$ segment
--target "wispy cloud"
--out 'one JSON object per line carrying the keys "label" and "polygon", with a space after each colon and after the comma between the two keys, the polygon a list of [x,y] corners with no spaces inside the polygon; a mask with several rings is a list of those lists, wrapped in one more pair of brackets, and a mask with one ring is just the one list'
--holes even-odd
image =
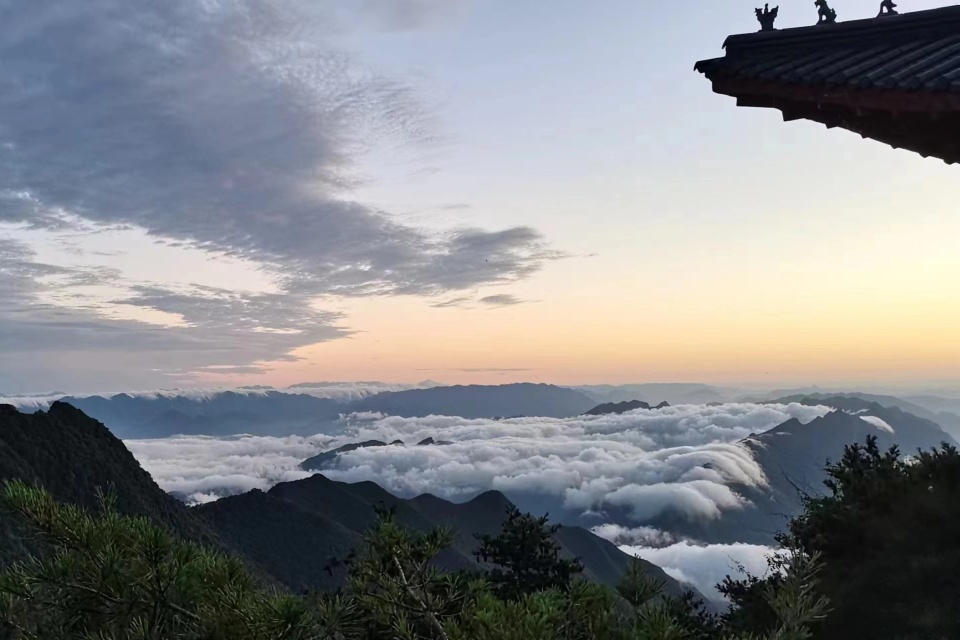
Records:
{"label": "wispy cloud", "polygon": [[522,304],[526,301],[509,294],[499,294],[484,297],[479,300],[480,303],[488,306],[501,307],[512,306]]}
{"label": "wispy cloud", "polygon": [[[111,0],[51,0],[0,9],[0,18],[18,26],[0,35],[0,224],[49,232],[108,228],[139,229],[172,245],[248,261],[268,274],[278,288],[274,294],[173,287],[164,282],[125,282],[116,273],[84,273],[90,285],[128,288],[125,297],[56,308],[37,305],[38,290],[51,275],[25,256],[22,268],[9,265],[24,248],[3,246],[8,271],[17,270],[16,291],[8,284],[0,290],[1,368],[31,364],[11,359],[4,345],[40,337],[53,351],[68,343],[77,351],[98,351],[105,339],[128,350],[140,363],[155,351],[171,354],[157,368],[185,369],[214,366],[248,367],[261,360],[282,358],[296,347],[345,335],[338,315],[315,310],[312,300],[319,296],[438,295],[524,279],[558,256],[535,229],[523,226],[493,231],[465,227],[440,234],[402,224],[390,213],[350,200],[349,191],[366,148],[375,144],[430,145],[436,137],[432,116],[405,82],[372,71],[338,43],[344,29],[417,29],[461,3],[423,0],[368,0],[335,8],[303,0],[239,0],[227,3],[175,0],[147,5]],[[177,330],[115,319],[104,308],[118,303],[147,312],[174,314],[184,320]],[[114,360],[116,370],[129,363]]]}
{"label": "wispy cloud", "polygon": [[440,301],[431,304],[432,307],[437,308],[452,308],[463,307],[472,302],[472,298],[464,296],[460,296]]}
{"label": "wispy cloud", "polygon": [[444,371],[450,371],[466,373],[496,373],[500,374],[513,373],[520,373],[534,371],[534,369],[526,368],[445,368],[441,369],[433,368],[416,369],[421,372]]}

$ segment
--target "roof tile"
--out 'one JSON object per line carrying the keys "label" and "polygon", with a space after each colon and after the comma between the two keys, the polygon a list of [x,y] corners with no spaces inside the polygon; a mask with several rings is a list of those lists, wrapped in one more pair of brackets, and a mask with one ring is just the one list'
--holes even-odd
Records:
{"label": "roof tile", "polygon": [[709,77],[731,77],[802,84],[849,85],[860,88],[893,89],[912,91],[940,91],[960,93],[960,6],[937,9],[818,27],[810,27],[732,36],[726,41],[727,56],[697,63],[696,69]]}

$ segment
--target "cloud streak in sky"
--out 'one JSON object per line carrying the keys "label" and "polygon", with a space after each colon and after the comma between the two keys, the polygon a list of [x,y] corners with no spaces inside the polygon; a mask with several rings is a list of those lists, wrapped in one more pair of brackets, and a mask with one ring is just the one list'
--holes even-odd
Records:
{"label": "cloud streak in sky", "polygon": [[[556,256],[536,230],[522,226],[492,231],[466,227],[435,233],[403,224],[387,212],[350,200],[348,194],[366,149],[379,144],[430,145],[436,136],[432,118],[408,84],[370,70],[341,43],[345,28],[415,29],[456,3],[369,0],[334,10],[303,0],[204,2],[181,0],[153,3],[95,0],[81,4],[60,0],[0,5],[0,20],[15,26],[0,33],[0,224],[51,232],[80,228],[134,228],[174,245],[246,261],[270,275],[278,292],[230,291],[206,286],[174,287],[162,282],[121,282],[116,274],[86,273],[92,285],[124,287],[127,294],[78,306],[38,304],[38,290],[50,286],[41,268],[24,255],[16,289],[0,288],[0,324],[7,339],[0,354],[9,353],[8,343],[48,344],[54,351],[69,343],[78,349],[101,350],[109,341],[130,351],[170,353],[151,367],[186,371],[209,366],[246,366],[266,359],[281,359],[296,347],[346,335],[337,315],[314,308],[317,296],[436,295],[525,279]],[[106,303],[162,314],[175,320],[173,327],[105,317]],[[17,260],[24,246],[0,246],[3,261]]]}

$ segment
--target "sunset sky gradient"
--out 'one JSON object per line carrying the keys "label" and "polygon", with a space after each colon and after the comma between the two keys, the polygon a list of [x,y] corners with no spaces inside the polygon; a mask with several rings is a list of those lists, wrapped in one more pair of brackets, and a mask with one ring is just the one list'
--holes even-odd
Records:
{"label": "sunset sky gradient", "polygon": [[[960,382],[960,169],[808,122],[784,123],[776,111],[739,109],[692,69],[696,60],[719,56],[727,34],[756,30],[752,4],[736,0],[684,3],[499,0],[367,0],[360,10],[341,11],[336,1],[315,16],[347,76],[364,68],[395,83],[393,92],[377,92],[381,113],[391,114],[392,98],[414,106],[414,115],[380,125],[356,117],[348,143],[335,140],[344,172],[334,191],[337,202],[360,204],[398,225],[388,233],[418,233],[457,248],[462,230],[531,229],[538,237],[485,237],[469,249],[481,253],[488,242],[499,271],[453,279],[457,266],[436,267],[438,275],[387,270],[392,290],[373,294],[342,284],[311,288],[309,271],[325,264],[322,246],[311,252],[306,230],[288,225],[290,259],[266,259],[258,247],[226,250],[178,228],[176,238],[123,216],[86,213],[91,202],[30,186],[40,204],[79,224],[60,226],[0,213],[0,277],[19,284],[0,289],[0,302],[9,308],[97,319],[109,337],[114,323],[143,328],[150,341],[107,346],[88,328],[41,349],[46,333],[22,334],[14,316],[0,314],[0,392],[258,384],[285,385],[307,380],[360,380],[500,383],[524,380],[576,384],[670,381],[761,384],[954,384]],[[217,325],[221,312],[204,310],[193,316],[154,290],[209,291],[275,295]],[[0,179],[15,192],[27,139],[0,127]],[[813,2],[781,3],[780,27],[815,23]],[[199,326],[205,333],[182,332],[208,356],[177,359],[165,336]],[[836,7],[842,20],[876,15],[874,0],[849,0]],[[307,301],[285,323],[271,315],[286,295]],[[99,275],[60,286],[57,275],[36,265]],[[264,142],[238,123],[244,154]],[[138,123],[137,114],[113,111],[118,132]],[[356,250],[347,257],[361,272],[378,267]],[[301,335],[293,319],[303,313],[316,328]],[[914,11],[953,3],[916,1],[900,8]],[[9,35],[0,51],[29,57]],[[0,117],[25,106],[0,99]],[[231,336],[235,350],[213,342],[218,332]],[[282,151],[290,138],[278,134],[268,149]],[[0,84],[15,81],[16,65],[0,74]],[[287,220],[285,211],[273,207],[261,214]],[[301,196],[313,188],[307,180],[296,185]],[[87,98],[97,104],[111,100],[106,93]],[[277,175],[245,177],[270,183]]]}

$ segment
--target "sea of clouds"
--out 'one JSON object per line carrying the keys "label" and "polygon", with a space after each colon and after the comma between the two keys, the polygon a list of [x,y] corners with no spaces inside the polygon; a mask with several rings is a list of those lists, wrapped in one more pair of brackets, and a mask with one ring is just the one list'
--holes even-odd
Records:
{"label": "sea of clouds", "polygon": [[[371,447],[343,453],[324,475],[345,482],[373,481],[401,497],[429,493],[459,502],[488,489],[539,495],[566,508],[602,516],[605,509],[617,509],[631,521],[596,525],[594,532],[651,561],[709,594],[717,581],[740,565],[762,575],[769,548],[752,545],[700,545],[642,525],[646,521],[666,513],[693,520],[716,519],[727,511],[745,508],[748,503],[733,487],[766,485],[766,478],[748,450],[737,443],[745,437],[768,430],[794,417],[806,423],[830,411],[824,407],[738,403],[714,406],[690,405],[613,415],[566,418],[468,419],[444,416],[407,418],[357,413],[346,419],[345,435],[302,437],[179,437],[157,440],[130,440],[125,443],[160,486],[195,503],[308,476],[298,466],[304,459],[347,443],[368,440],[403,441],[407,446]],[[450,444],[415,446],[427,437]]]}

